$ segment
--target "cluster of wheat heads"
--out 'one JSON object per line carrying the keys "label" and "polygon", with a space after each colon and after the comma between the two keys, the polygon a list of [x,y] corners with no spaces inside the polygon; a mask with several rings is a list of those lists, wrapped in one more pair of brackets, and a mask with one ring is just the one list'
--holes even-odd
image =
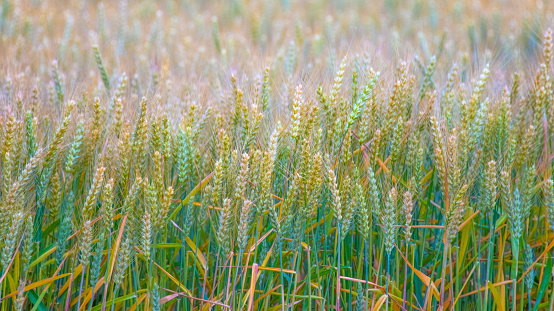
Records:
{"label": "cluster of wheat heads", "polygon": [[[554,183],[552,175],[554,121],[552,31],[540,24],[550,21],[548,2],[530,10],[534,17],[499,3],[438,3],[385,1],[373,8],[359,1],[261,2],[234,1],[228,2],[162,1],[158,2],[4,1],[0,9],[0,47],[3,51],[0,112],[0,310],[256,310],[552,310],[554,302],[553,256],[554,252]],[[399,52],[400,47],[413,47],[421,54]]]}

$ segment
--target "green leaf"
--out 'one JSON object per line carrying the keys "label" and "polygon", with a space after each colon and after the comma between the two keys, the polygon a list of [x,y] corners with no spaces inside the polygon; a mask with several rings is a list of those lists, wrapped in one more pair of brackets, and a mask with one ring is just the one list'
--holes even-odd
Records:
{"label": "green leaf", "polygon": [[538,292],[537,293],[535,307],[534,305],[533,311],[537,311],[539,307],[539,304],[543,296],[548,288],[549,280],[550,282],[550,277],[552,274],[553,263],[552,262],[551,256],[545,256],[547,257],[547,261],[546,265]]}
{"label": "green leaf", "polygon": [[34,306],[32,310],[34,311],[37,310],[43,311],[47,311],[47,309],[41,301],[44,296],[46,292],[46,290],[41,293],[40,298],[35,291],[36,290],[31,290],[27,292],[27,297],[28,295],[29,300]]}
{"label": "green leaf", "polygon": [[[115,304],[131,299],[136,297],[135,294],[130,294],[128,295],[119,297],[114,300],[107,301],[106,303],[106,307],[108,307],[114,304]],[[91,309],[92,311],[96,311],[101,310],[102,306],[103,305],[99,304]],[[137,294],[147,291],[145,290],[146,289],[137,291]]]}

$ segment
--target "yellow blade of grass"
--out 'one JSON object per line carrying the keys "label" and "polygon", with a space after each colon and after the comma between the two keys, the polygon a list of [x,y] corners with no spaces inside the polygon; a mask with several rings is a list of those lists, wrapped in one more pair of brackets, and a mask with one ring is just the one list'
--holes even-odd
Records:
{"label": "yellow blade of grass", "polygon": [[[126,222],[127,218],[127,214],[126,213],[121,221],[120,229],[119,231],[114,250],[111,260],[110,268],[108,275],[107,283],[109,283],[110,282],[113,271],[115,264],[115,260],[118,252]],[[105,287],[105,293],[103,294],[107,294],[107,290],[108,286]]]}
{"label": "yellow blade of grass", "polygon": [[145,294],[140,295],[136,302],[133,304],[129,310],[130,311],[135,311],[140,303],[142,303],[148,295],[148,293],[143,293]]}
{"label": "yellow blade of grass", "polygon": [[[208,269],[207,264],[207,262],[204,255],[196,245],[190,238],[186,237],[186,241],[187,243],[191,248],[193,253],[195,253],[198,255],[197,258],[200,263],[203,270],[207,270]],[[155,245],[157,249],[158,248],[178,248],[182,247],[182,243],[160,243]],[[177,228],[180,230],[179,226]],[[135,247],[135,249],[137,249],[138,250],[139,249]]]}
{"label": "yellow blade of grass", "polygon": [[[466,252],[467,247],[469,238],[470,228],[472,226],[464,226],[461,230],[461,235],[459,238],[460,244],[459,253],[461,254],[465,254]],[[463,260],[457,260],[457,265],[458,269],[461,269],[463,264]],[[459,230],[460,233],[460,227],[458,230]]]}
{"label": "yellow blade of grass", "polygon": [[473,267],[461,288],[457,297],[456,298],[452,307],[453,309],[456,304],[467,284],[471,279],[471,277],[473,273],[478,265],[479,264],[475,264],[474,267]]}
{"label": "yellow blade of grass", "polygon": [[253,310],[254,297],[254,293],[256,285],[258,270],[258,266],[255,262],[253,265],[251,281],[250,289],[247,294],[248,298],[248,311],[249,311]]}
{"label": "yellow blade of grass", "polygon": [[315,282],[311,282],[310,284],[312,288],[314,288],[318,290],[322,290],[322,286],[318,284]]}
{"label": "yellow blade of grass", "polygon": [[170,215],[169,219],[174,219],[177,214],[184,205],[184,204],[188,204],[189,200],[196,195],[196,193],[206,186],[210,179],[214,176],[214,172],[212,172],[208,175],[185,197]]}
{"label": "yellow blade of grass", "polygon": [[[504,262],[504,249],[506,246],[506,238],[508,234],[508,231],[504,234],[501,232],[498,239],[498,252],[500,255],[499,259],[498,257],[498,262],[500,263]],[[496,282],[500,282],[504,281],[504,265],[499,263],[498,268],[498,272],[496,276]]]}
{"label": "yellow blade of grass", "polygon": [[[62,287],[59,292],[58,294],[58,298],[62,296],[65,291],[70,285],[70,280],[68,280]],[[80,263],[76,268],[73,274],[75,275],[73,277],[75,278],[81,274],[82,270],[82,266]]]}
{"label": "yellow blade of grass", "polygon": [[38,257],[29,265],[29,269],[33,268],[35,266],[46,258],[48,258],[57,248],[57,246],[54,246],[42,254]]}
{"label": "yellow blade of grass", "polygon": [[[499,260],[497,277],[496,282],[501,282],[505,280],[504,277],[504,265],[502,264],[504,261],[504,249],[506,245],[506,239],[508,232],[507,234],[507,230],[503,236],[502,232],[501,232],[498,240],[499,245],[498,248],[500,256]],[[506,286],[501,286],[500,291],[501,300],[506,302]]]}
{"label": "yellow blade of grass", "polygon": [[186,297],[191,299],[208,303],[208,307],[210,303],[211,304],[222,306],[228,310],[231,310],[229,306],[218,301],[209,300],[198,298],[182,292],[176,292],[169,289],[164,289],[167,291],[173,293],[160,299],[160,305],[162,305],[180,296]]}
{"label": "yellow blade of grass", "polygon": [[396,244],[395,245],[395,246],[401,256],[406,262],[408,265],[423,283],[427,286],[431,286],[431,292],[435,297],[438,301],[438,297],[439,293],[438,290],[436,286],[432,281],[431,283],[431,278],[422,272],[415,268],[412,264],[402,253]]}
{"label": "yellow blade of grass", "polygon": [[376,176],[381,169],[386,173],[389,171],[388,166],[387,168],[386,164],[389,160],[389,158],[386,159],[384,163],[379,157],[376,157],[377,162],[380,167],[376,174]]}
{"label": "yellow blade of grass", "polygon": [[181,290],[187,294],[187,295],[191,295],[190,291],[186,288],[185,288],[183,284],[178,281],[180,280],[178,280],[164,269],[155,262],[149,258],[145,258],[143,253],[139,248],[135,246],[134,249],[142,255],[144,256],[140,257],[146,261],[150,261],[155,265],[165,274],[177,285],[179,286],[180,285]]}
{"label": "yellow blade of grass", "polygon": [[396,249],[397,247],[398,252],[408,265],[414,272],[418,277],[426,286],[430,286],[431,282],[431,278],[415,268],[409,260],[405,257],[395,244]]}
{"label": "yellow blade of grass", "polygon": [[503,311],[506,310],[504,300],[502,300],[502,298],[496,287],[489,281],[488,281],[487,285],[489,287],[493,297],[496,305],[497,305],[499,311]]}
{"label": "yellow blade of grass", "polygon": [[[253,278],[251,282],[256,282],[259,277],[259,275],[258,271],[262,268],[266,266],[270,258],[273,251],[271,247],[270,249],[267,253],[265,258],[263,260],[261,265],[254,264],[256,268],[256,275],[254,280]],[[246,301],[246,297],[253,299],[253,293],[257,291],[255,291],[255,287],[251,284],[251,288],[252,294],[249,292],[247,293],[244,301]],[[257,300],[255,303],[254,301],[252,307],[257,304]],[[259,242],[263,239],[259,239],[261,240],[257,242]],[[271,232],[273,229],[269,231]]]}
{"label": "yellow blade of grass", "polygon": [[258,245],[265,240],[270,233],[273,232],[273,229],[271,229],[261,237],[256,243],[252,245],[249,251],[250,252],[254,252],[257,245]]}
{"label": "yellow blade of grass", "polygon": [[[108,278],[105,283],[109,284],[111,279],[111,278],[115,264],[115,259],[117,255],[121,241],[127,218],[127,214],[125,214],[122,219],[120,224],[120,228],[114,249],[114,251],[111,259],[109,257],[108,260],[108,267],[109,269]],[[104,289],[104,296],[107,297],[108,293],[108,287],[110,286],[105,286]],[[110,261],[111,260],[111,265],[110,263],[109,265]]]}
{"label": "yellow blade of grass", "polygon": [[271,294],[275,292],[282,287],[279,285],[266,292],[258,298],[254,304],[257,305],[259,304],[259,302]]}
{"label": "yellow blade of grass", "polygon": [[203,254],[196,245],[189,237],[185,237],[185,240],[186,242],[192,250],[197,256],[198,259],[201,263],[204,270],[204,271],[208,269],[208,266],[204,255]]}
{"label": "yellow blade of grass", "polygon": [[446,228],[442,225],[414,225],[410,227],[414,228],[418,228],[435,229],[442,229]]}
{"label": "yellow blade of grass", "polygon": [[[107,309],[112,306],[112,304],[118,305],[117,304],[125,301],[131,299],[136,298],[135,293],[134,293],[116,298],[114,302],[110,299],[106,304]],[[98,311],[102,309],[102,305],[101,304],[92,308],[91,311]],[[146,292],[148,290],[144,289],[141,289],[137,291],[136,294],[141,294]],[[115,308],[115,310],[118,310],[118,308]]]}
{"label": "yellow blade of grass", "polygon": [[[61,275],[55,276],[32,283],[26,286],[25,287],[24,292],[34,289],[43,285],[45,285],[53,282],[57,280],[71,275],[71,273],[66,273]],[[2,300],[9,298],[18,294],[17,290],[5,296]]]}
{"label": "yellow blade of grass", "polygon": [[7,276],[7,280],[9,288],[10,291],[15,292],[17,289],[17,285],[16,285],[13,277],[12,277],[10,273],[8,273]]}
{"label": "yellow blade of grass", "polygon": [[372,311],[376,311],[380,310],[383,305],[387,300],[388,296],[386,295],[382,295],[377,301]]}
{"label": "yellow blade of grass", "polygon": [[433,175],[434,170],[432,169],[421,179],[420,184],[422,185],[426,184],[431,178]]}
{"label": "yellow blade of grass", "polygon": [[[86,310],[88,307],[88,302],[91,300],[92,296],[92,292],[89,288],[85,297],[82,302],[81,306],[79,310]],[[94,290],[95,296],[98,292],[98,291],[103,284],[104,284],[105,278],[103,277],[101,277],[97,282],[94,288]]]}
{"label": "yellow blade of grass", "polygon": [[[47,285],[43,290],[41,294],[35,303],[33,310],[35,310],[41,305],[40,303],[42,299],[48,290],[49,286],[56,280],[67,276],[71,276],[71,273],[68,273],[58,276],[58,274],[63,266],[67,257],[65,253],[62,261],[56,270],[51,278],[45,279],[32,283],[25,287],[24,292],[46,284]],[[19,292],[15,291],[17,292],[13,292],[2,299],[2,300],[8,298],[17,294]]]}
{"label": "yellow blade of grass", "polygon": [[288,269],[283,269],[281,270],[280,268],[264,267],[259,267],[259,270],[263,270],[277,272],[281,272],[287,273],[296,274],[296,271]]}
{"label": "yellow blade of grass", "polygon": [[21,256],[19,250],[17,250],[15,255],[14,264],[13,262],[14,267],[13,272],[13,279],[19,281],[20,277],[20,258]]}
{"label": "yellow blade of grass", "polygon": [[[482,287],[478,290],[475,290],[467,293],[460,296],[459,297],[461,298],[476,294],[476,293],[484,291],[486,287]],[[502,285],[509,284],[513,284],[513,280],[507,280],[505,281],[499,282],[492,284],[492,285],[497,287]]]}
{"label": "yellow blade of grass", "polygon": [[352,281],[360,283],[365,283],[369,285],[371,285],[377,288],[383,293],[385,293],[386,289],[383,287],[375,283],[368,281],[355,278],[343,276],[340,276],[340,278],[345,280]]}
{"label": "yellow blade of grass", "polygon": [[[80,234],[80,233],[83,228],[82,227],[78,229],[77,229],[73,234],[69,236],[66,240],[67,241],[71,240],[72,238]],[[98,216],[98,217],[91,221],[91,225],[93,225],[97,222],[102,219],[102,216]]]}
{"label": "yellow blade of grass", "polygon": [[158,267],[162,272],[168,276],[175,285],[180,286],[180,289],[187,294],[187,295],[192,296],[190,291],[181,283],[173,276],[159,265],[155,262],[152,261],[156,267]]}
{"label": "yellow blade of grass", "polygon": [[201,279],[202,277],[203,279],[205,272],[208,270],[204,268],[200,262],[197,257],[195,257],[193,252],[192,251],[188,251],[186,252],[187,256],[187,263],[189,263],[189,256],[190,258],[190,263],[195,264],[196,264],[197,268],[197,272],[199,273]]}
{"label": "yellow blade of grass", "polygon": [[469,217],[458,226],[458,232],[462,231],[465,226],[466,226],[470,223],[472,219],[478,215],[480,211],[478,210],[477,210]]}
{"label": "yellow blade of grass", "polygon": [[308,227],[305,231],[305,233],[308,233],[320,226],[324,224],[322,223],[329,222],[333,216],[331,213],[330,213],[319,221],[320,222],[315,223]]}

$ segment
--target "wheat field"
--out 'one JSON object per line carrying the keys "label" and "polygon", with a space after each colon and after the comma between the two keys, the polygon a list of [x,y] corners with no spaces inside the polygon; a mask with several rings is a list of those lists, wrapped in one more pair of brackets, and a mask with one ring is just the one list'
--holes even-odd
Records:
{"label": "wheat field", "polygon": [[554,310],[554,183],[553,176],[554,146],[553,49],[554,3],[550,0],[397,1],[327,0],[213,0],[107,1],[1,0],[0,15],[0,311],[211,310],[499,310]]}

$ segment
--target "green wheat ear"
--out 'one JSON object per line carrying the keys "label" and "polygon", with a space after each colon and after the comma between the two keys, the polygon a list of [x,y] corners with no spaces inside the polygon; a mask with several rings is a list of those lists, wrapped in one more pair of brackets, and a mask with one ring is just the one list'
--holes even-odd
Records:
{"label": "green wheat ear", "polygon": [[97,45],[92,46],[97,65],[100,71],[101,77],[104,85],[109,93],[110,93],[110,84],[109,80],[108,75],[103,64],[102,58]]}

